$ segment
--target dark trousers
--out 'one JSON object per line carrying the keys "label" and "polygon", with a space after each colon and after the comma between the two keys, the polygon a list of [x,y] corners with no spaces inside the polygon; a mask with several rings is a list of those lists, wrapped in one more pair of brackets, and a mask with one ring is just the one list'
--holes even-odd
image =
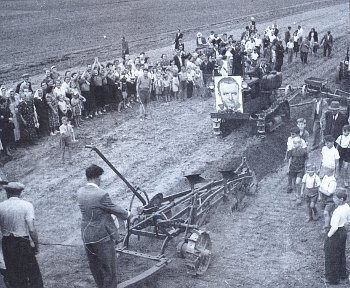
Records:
{"label": "dark trousers", "polygon": [[301,62],[307,64],[307,62],[308,52],[300,52],[300,54]]}
{"label": "dark trousers", "polygon": [[187,84],[187,98],[191,98],[193,95],[193,83],[192,81],[188,81]]}
{"label": "dark trousers", "polygon": [[116,260],[116,255],[114,243],[111,239],[110,241],[106,242],[102,242],[93,244],[86,244],[85,247],[89,263],[89,266],[93,276],[98,288],[116,288],[117,286]]}
{"label": "dark trousers", "polygon": [[326,279],[332,283],[338,283],[340,279],[344,279],[347,277],[346,262],[346,254],[345,256],[347,233],[345,227],[340,227],[330,238],[327,235],[324,243],[325,261],[325,275]]}
{"label": "dark trousers", "polygon": [[[323,54],[324,56],[328,56],[329,58],[330,55],[332,50],[332,46],[327,44],[324,44],[324,49]],[[328,51],[328,55],[327,54]]]}
{"label": "dark trousers", "polygon": [[4,259],[6,267],[6,279],[10,285],[11,288],[43,288],[43,283],[42,278],[38,264],[32,247],[28,238],[8,236],[4,236],[2,239],[2,246]]}

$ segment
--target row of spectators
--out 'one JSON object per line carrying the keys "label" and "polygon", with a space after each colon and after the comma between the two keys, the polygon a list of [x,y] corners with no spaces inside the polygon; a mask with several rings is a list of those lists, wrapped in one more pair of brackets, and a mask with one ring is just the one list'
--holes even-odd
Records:
{"label": "row of spectators", "polygon": [[[276,24],[260,33],[257,29],[253,18],[251,23],[242,34],[240,39],[235,39],[225,33],[220,37],[212,31],[207,38],[198,33],[196,50],[189,53],[185,48],[181,31],[176,34],[174,54],[170,57],[163,53],[159,60],[152,63],[143,51],[135,58],[130,58],[128,43],[122,38],[122,59],[117,59],[112,62],[102,63],[96,57],[93,63],[87,65],[83,71],[66,71],[61,74],[54,65],[46,70],[39,87],[35,91],[27,73],[22,76],[23,80],[13,89],[8,89],[2,84],[0,91],[0,122],[2,150],[9,155],[9,146],[15,146],[15,142],[24,145],[36,143],[37,138],[57,134],[62,123],[62,117],[66,116],[75,127],[80,127],[82,122],[115,110],[119,112],[137,103],[144,107],[146,103],[138,97],[137,81],[142,74],[151,79],[150,99],[154,101],[161,101],[184,100],[192,97],[205,96],[213,75],[246,75],[260,77],[272,70],[281,71],[285,52],[288,51],[288,62],[292,62],[290,54],[303,53],[303,44],[310,36],[313,40],[307,51],[316,52],[317,32],[313,29],[305,39],[301,26],[292,34],[289,26],[284,39],[287,44],[286,49],[283,45],[281,34]],[[289,44],[292,39],[294,44],[293,48]]]}

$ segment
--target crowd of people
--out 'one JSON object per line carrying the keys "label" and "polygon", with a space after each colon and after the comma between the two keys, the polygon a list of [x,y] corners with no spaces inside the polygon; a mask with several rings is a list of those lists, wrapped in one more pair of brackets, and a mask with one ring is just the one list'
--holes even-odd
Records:
{"label": "crowd of people", "polygon": [[[330,284],[338,284],[343,280],[347,280],[349,275],[346,268],[346,232],[344,225],[350,222],[350,207],[346,202],[348,193],[349,181],[350,143],[350,121],[347,108],[342,111],[340,103],[332,100],[329,106],[318,92],[314,98],[313,115],[313,130],[312,138],[306,129],[306,120],[302,118],[298,119],[296,125],[291,131],[291,135],[288,139],[286,157],[289,161],[288,193],[293,193],[294,199],[299,206],[305,197],[307,209],[307,222],[320,219],[319,208],[322,212],[324,224],[322,232],[326,234],[324,245],[325,259],[325,281]],[[309,151],[321,149],[318,159],[312,161],[308,159]]]}
{"label": "crowd of people", "polygon": [[309,54],[316,55],[321,44],[324,48],[324,56],[330,56],[334,39],[330,31],[319,41],[318,34],[313,27],[307,35],[300,24],[293,33],[290,26],[283,35],[276,23],[262,31],[257,30],[254,17],[239,39],[225,33],[219,36],[213,30],[207,38],[198,32],[195,51],[186,51],[184,41],[184,35],[180,30],[176,33],[173,55],[163,54],[153,62],[143,51],[136,57],[131,58],[128,42],[122,37],[122,58],[102,64],[97,57],[81,71],[67,71],[60,73],[55,65],[45,70],[42,80],[34,86],[30,81],[30,75],[23,73],[21,82],[13,88],[0,85],[0,135],[2,154],[11,155],[10,149],[22,145],[36,144],[38,137],[53,136],[59,134],[62,117],[67,117],[72,127],[79,128],[84,122],[112,111],[120,111],[130,108],[135,104],[139,106],[139,117],[141,121],[147,118],[149,101],[166,102],[177,100],[183,101],[188,98],[207,95],[207,87],[215,75],[247,75],[260,77],[272,70],[281,71],[286,56],[289,64],[293,62],[293,57],[300,53],[301,62],[307,64]]}
{"label": "crowd of people", "polygon": [[[12,89],[2,85],[0,91],[0,147],[5,154],[10,154],[11,146],[36,144],[37,138],[61,135],[60,142],[63,149],[62,160],[64,160],[66,148],[70,156],[71,143],[76,140],[73,128],[78,129],[84,123],[108,113],[119,112],[138,105],[140,122],[148,118],[149,101],[161,102],[182,101],[192,97],[203,97],[214,76],[245,75],[261,77],[273,70],[281,71],[286,56],[288,65],[294,62],[299,53],[301,63],[308,64],[308,54],[315,55],[323,44],[324,56],[330,57],[334,40],[329,30],[319,42],[318,34],[314,28],[306,35],[300,24],[294,32],[290,26],[283,34],[276,23],[262,31],[258,31],[253,17],[239,39],[225,33],[219,36],[213,30],[207,38],[197,33],[196,49],[190,53],[185,48],[183,32],[176,32],[174,55],[162,54],[159,60],[153,61],[142,51],[137,57],[131,58],[127,40],[122,37],[122,58],[102,64],[97,57],[81,71],[67,71],[60,73],[55,65],[48,69],[35,90],[28,74],[22,75],[23,80]],[[345,246],[346,236],[343,223],[350,221],[350,209],[346,203],[347,193],[338,186],[348,187],[348,164],[350,160],[350,128],[348,119],[340,111],[340,104],[334,101],[328,106],[319,95],[315,95],[312,140],[306,130],[306,119],[299,119],[288,140],[286,157],[289,161],[289,183],[288,192],[294,192],[295,201],[300,205],[302,196],[306,196],[308,222],[319,219],[317,201],[321,200],[324,217],[324,231],[328,237],[325,243],[326,267],[326,280],[335,284],[347,275],[345,264]],[[131,217],[130,213],[112,203],[108,194],[99,188],[103,168],[93,165],[86,169],[87,186],[78,191],[78,200],[83,216],[83,239],[93,276],[99,288],[116,285],[116,275],[114,242],[117,230],[109,214],[114,214],[124,219]],[[25,287],[32,280],[39,287],[43,287],[40,271],[35,259],[35,254],[38,250],[38,241],[34,224],[34,209],[30,203],[18,199],[24,187],[21,183],[10,183],[5,186],[9,199],[0,205],[0,224],[5,241],[6,280],[11,287]],[[317,149],[323,145],[320,172],[312,162],[307,164],[309,151]],[[24,222],[14,215],[26,213],[27,217]],[[15,256],[19,251],[29,257],[19,258]],[[90,232],[91,220],[98,224]],[[8,207],[16,207],[13,214],[8,213]],[[34,241],[35,249],[30,248],[30,238]],[[100,214],[93,214],[96,204]],[[106,222],[110,227],[105,231]],[[33,264],[29,270],[29,260]]]}

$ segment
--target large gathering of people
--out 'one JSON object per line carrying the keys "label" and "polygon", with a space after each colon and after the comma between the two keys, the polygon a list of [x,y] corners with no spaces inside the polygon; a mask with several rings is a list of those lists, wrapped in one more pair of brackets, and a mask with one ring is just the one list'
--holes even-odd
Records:
{"label": "large gathering of people", "polygon": [[[283,33],[276,23],[262,31],[258,31],[254,17],[238,39],[226,33],[219,35],[212,31],[206,38],[198,31],[195,51],[185,50],[184,35],[179,29],[175,35],[173,55],[162,54],[154,62],[143,52],[131,58],[128,42],[123,36],[121,58],[102,64],[97,57],[82,70],[59,72],[56,65],[46,69],[40,83],[31,83],[29,74],[22,74],[22,80],[14,87],[0,86],[0,147],[3,154],[11,155],[11,149],[19,146],[36,145],[38,138],[53,137],[60,133],[60,142],[63,149],[62,161],[64,162],[66,149],[71,160],[71,143],[76,141],[74,131],[107,113],[120,113],[136,106],[139,110],[139,121],[145,121],[149,116],[149,103],[184,101],[191,97],[207,97],[207,88],[215,76],[241,76],[246,75],[261,77],[271,71],[281,71],[286,57],[288,66],[294,63],[299,55],[301,65],[308,65],[311,56],[317,58],[319,49],[323,46],[323,57],[331,57],[333,37],[329,30],[321,39],[314,27],[307,34],[299,24],[294,31],[290,25]],[[285,158],[289,160],[289,181],[288,192],[292,192],[298,204],[304,194],[307,200],[308,223],[319,218],[317,202],[321,200],[327,238],[325,247],[326,259],[326,279],[332,284],[347,276],[344,266],[345,240],[343,228],[349,214],[350,209],[345,202],[347,197],[343,190],[336,189],[341,185],[348,188],[348,164],[350,160],[350,129],[348,118],[339,112],[341,106],[334,100],[329,107],[323,100],[316,96],[314,103],[314,118],[312,140],[306,130],[306,119],[300,118],[291,133]],[[127,218],[131,215],[112,203],[108,194],[99,188],[103,168],[93,165],[86,170],[88,185],[79,191],[78,201],[83,215],[83,238],[91,269],[98,287],[113,287],[107,285],[116,285],[114,240],[117,229],[110,217],[111,213]],[[0,207],[0,224],[5,240],[23,239],[25,246],[22,250],[26,252],[35,264],[32,275],[16,266],[16,247],[6,247],[10,254],[4,254],[9,273],[6,279],[11,287],[19,287],[18,281],[25,283],[34,279],[38,283],[36,287],[42,287],[42,280],[33,252],[29,248],[29,235],[38,246],[36,233],[33,224],[34,210],[30,203],[21,202],[22,207],[12,213],[28,213],[28,221],[15,225],[18,220],[15,216],[9,217],[4,202]],[[13,183],[6,186],[9,199],[6,203],[15,203],[24,187],[21,183]],[[100,228],[88,230],[92,218],[97,224],[102,216],[110,222],[112,234],[105,230],[99,234],[95,232]],[[308,152],[318,149],[322,144],[321,174],[313,163],[308,163]],[[104,266],[99,256],[107,253],[109,257]],[[92,214],[97,204],[101,214]]]}

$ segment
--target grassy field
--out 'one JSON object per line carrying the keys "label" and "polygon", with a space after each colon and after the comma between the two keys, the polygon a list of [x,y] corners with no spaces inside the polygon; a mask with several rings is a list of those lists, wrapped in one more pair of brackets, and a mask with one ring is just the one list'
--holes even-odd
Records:
{"label": "grassy field", "polygon": [[181,0],[177,1],[169,0],[131,0],[127,1],[93,0],[74,0],[70,1],[62,0],[37,0],[7,1],[0,1],[0,60],[0,83],[14,81],[25,72],[37,74],[43,74],[43,69],[55,64],[60,70],[79,65],[84,65],[98,55],[103,60],[120,57],[121,43],[120,39],[123,34],[130,43],[131,53],[139,52],[168,45],[173,41],[175,32],[179,28],[185,32],[185,40],[191,40],[198,31],[205,32],[212,30],[218,31],[222,30],[226,31],[236,27],[243,27],[249,20],[250,16],[254,15],[258,23],[268,18],[272,20],[281,16],[311,10],[336,3],[346,2],[346,0],[322,0],[318,1],[310,0],[251,0],[247,1],[235,0],[220,0],[216,1],[202,0]]}

